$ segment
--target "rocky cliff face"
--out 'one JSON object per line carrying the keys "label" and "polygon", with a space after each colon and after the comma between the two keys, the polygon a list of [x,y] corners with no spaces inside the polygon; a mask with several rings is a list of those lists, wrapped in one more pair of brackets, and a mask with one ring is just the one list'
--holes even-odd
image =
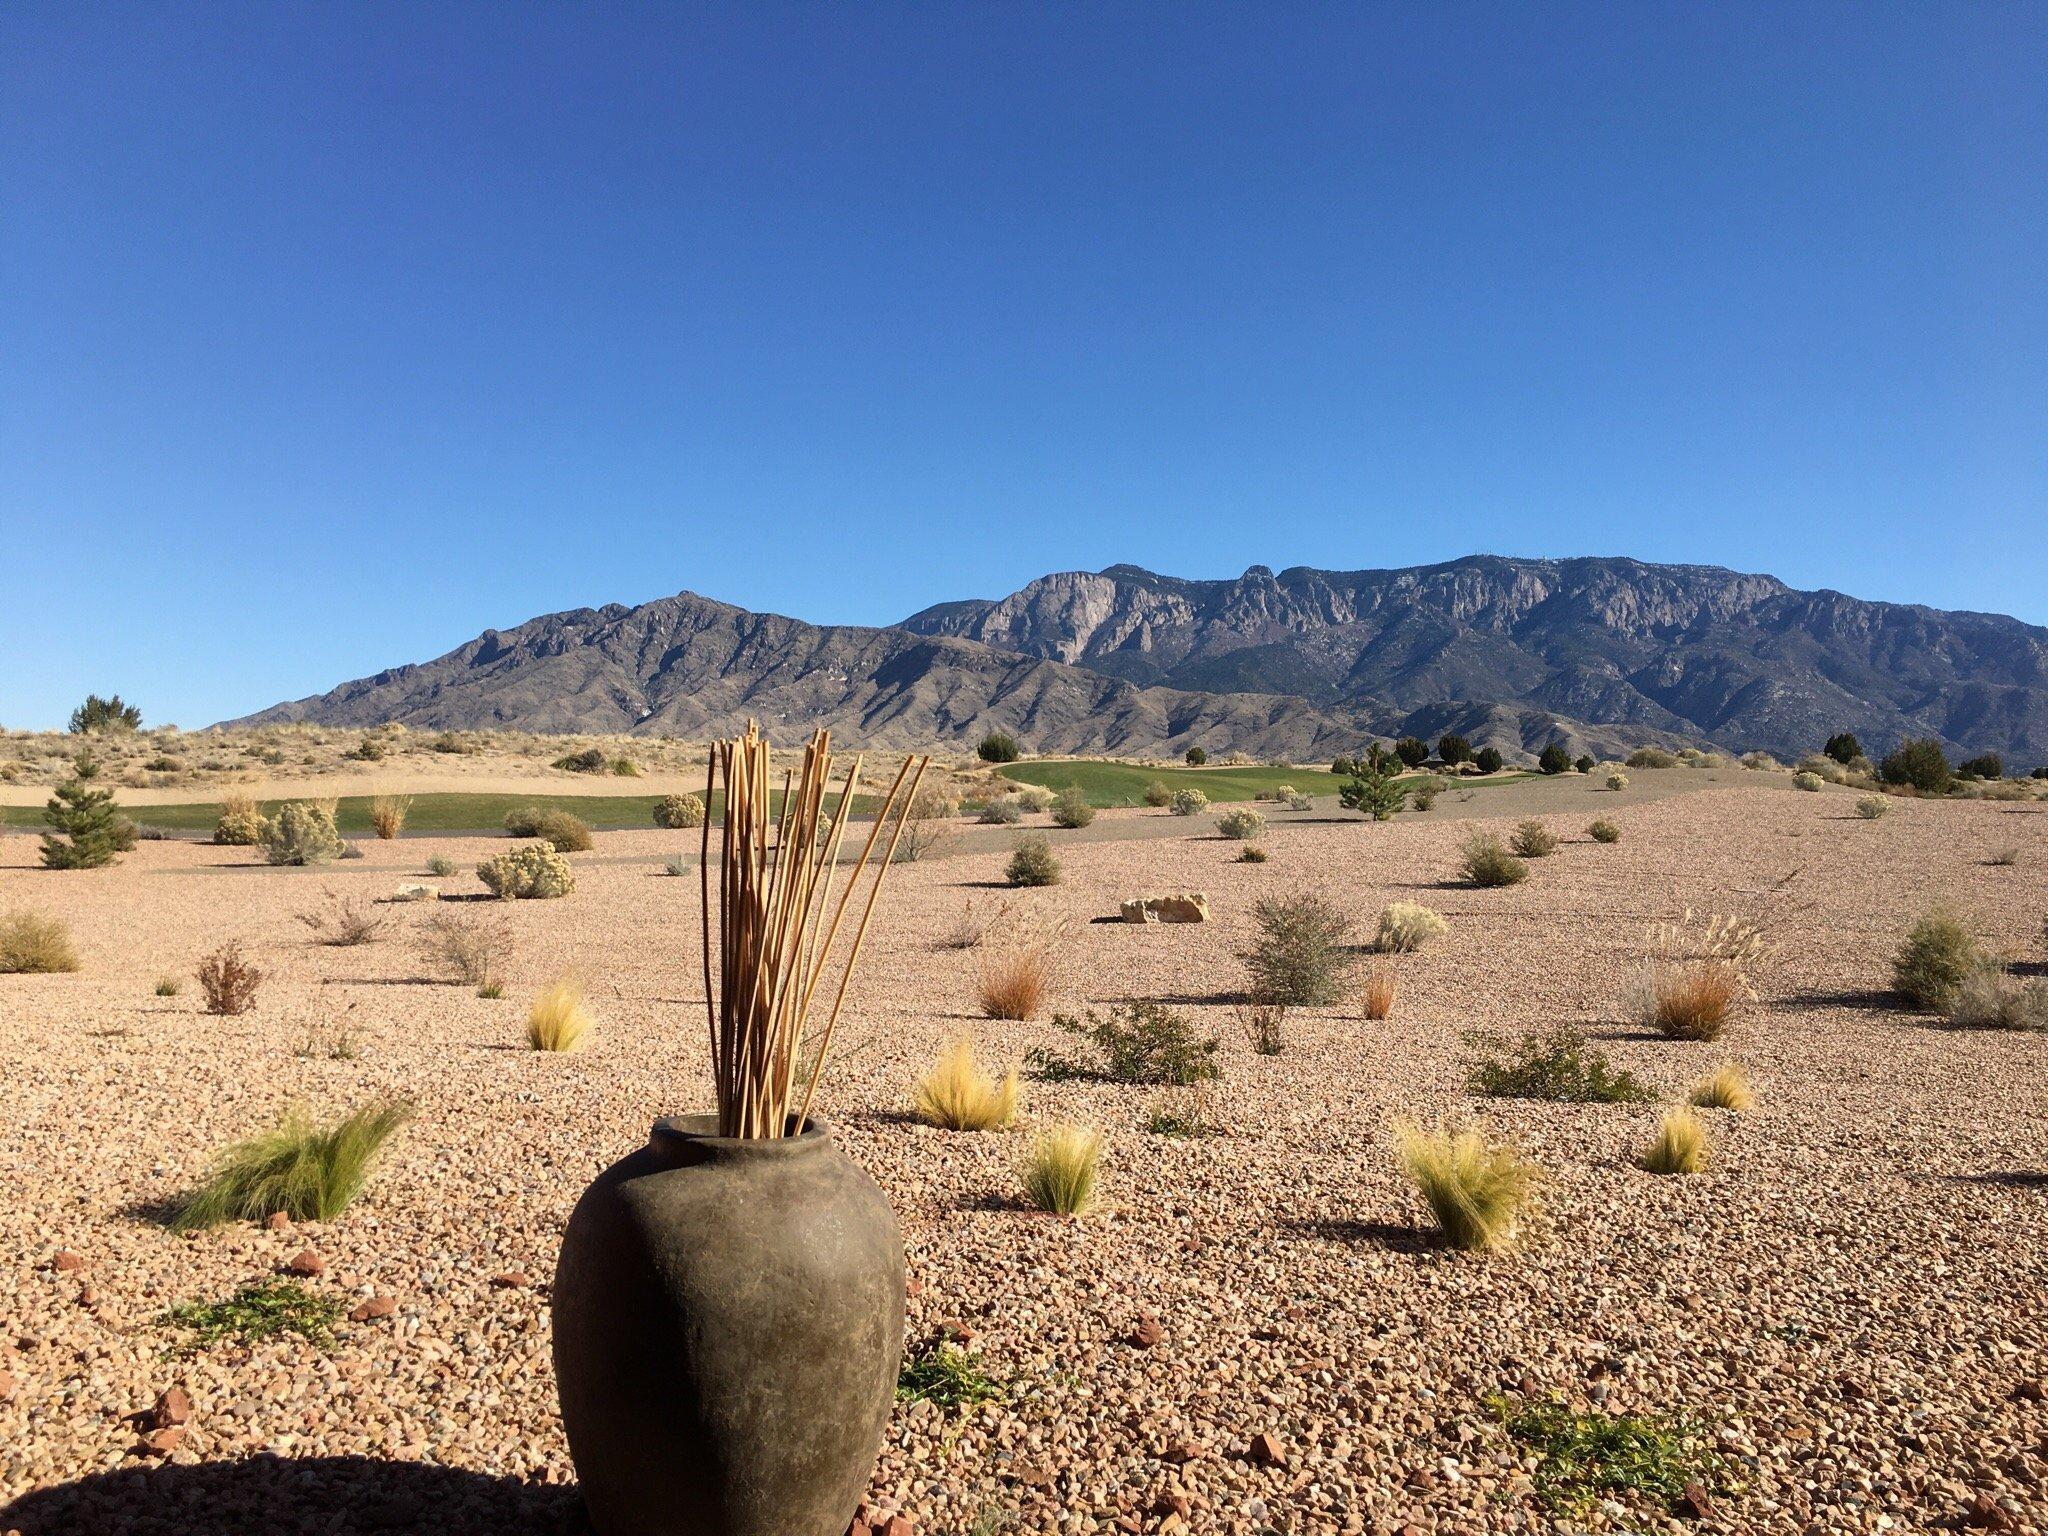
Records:
{"label": "rocky cliff face", "polygon": [[1001,725],[1039,752],[1179,752],[1190,746],[1308,759],[1355,750],[1364,735],[1459,733],[1519,754],[1560,735],[1573,750],[1608,756],[1649,740],[1804,753],[1841,728],[1883,747],[1904,734],[1936,734],[1957,751],[1999,750],[2024,765],[2048,758],[2048,632],[2007,618],[1856,601],[1835,593],[1799,593],[1768,577],[1620,560],[1531,561],[1482,558],[1383,573],[1252,569],[1234,581],[1187,581],[1124,566],[1044,577],[1004,599],[947,602],[891,628],[821,627],[682,594],[642,606],[572,610],[489,632],[433,662],[401,666],[250,717],[361,726],[394,719],[419,728],[658,733],[701,738],[757,718],[782,735],[826,724],[845,740],[883,745],[964,744]]}
{"label": "rocky cliff face", "polygon": [[1546,561],[1476,557],[1443,565],[1390,571],[1249,570],[1234,581],[1186,581],[1130,567],[1048,576],[999,601],[946,604],[903,621],[914,632],[954,635],[1147,683],[1184,689],[1290,692],[1325,705],[1372,698],[1402,713],[1445,702],[1510,702],[1615,727],[1644,728],[1718,742],[1736,750],[1806,751],[1839,728],[1883,744],[1907,734],[1935,734],[1957,751],[1997,750],[2027,763],[2048,757],[2048,632],[2008,618],[1861,601],[1831,592],[1801,593],[1768,576],[1613,559]]}

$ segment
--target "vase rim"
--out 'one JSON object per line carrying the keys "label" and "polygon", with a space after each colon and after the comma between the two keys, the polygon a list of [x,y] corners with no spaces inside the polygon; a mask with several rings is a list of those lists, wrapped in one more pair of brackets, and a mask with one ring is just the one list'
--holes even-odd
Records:
{"label": "vase rim", "polygon": [[689,1114],[658,1117],[652,1124],[649,1145],[659,1152],[713,1158],[794,1156],[832,1142],[830,1123],[815,1114],[807,1119],[799,1132],[781,1137],[736,1137],[719,1135],[716,1114]]}

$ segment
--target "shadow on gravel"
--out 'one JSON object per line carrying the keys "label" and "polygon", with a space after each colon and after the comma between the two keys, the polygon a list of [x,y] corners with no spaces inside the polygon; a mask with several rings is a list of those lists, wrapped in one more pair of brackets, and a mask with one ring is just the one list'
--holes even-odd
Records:
{"label": "shadow on gravel", "polygon": [[2020,1171],[2014,1170],[1958,1175],[1951,1176],[1955,1182],[2018,1189],[2048,1189],[2048,1171]]}
{"label": "shadow on gravel", "polygon": [[588,1530],[576,1489],[416,1463],[345,1457],[296,1460],[266,1455],[240,1461],[184,1465],[136,1465],[30,1493],[0,1509],[0,1529],[34,1536],[309,1536],[391,1536],[395,1533],[446,1533],[450,1536],[574,1536]]}
{"label": "shadow on gravel", "polygon": [[1367,1243],[1404,1253],[1422,1253],[1439,1251],[1443,1246],[1435,1235],[1410,1225],[1342,1218],[1288,1218],[1281,1222],[1282,1231],[1293,1236],[1349,1244]]}
{"label": "shadow on gravel", "polygon": [[1789,1010],[1810,1011],[1842,1008],[1892,1012],[1899,1012],[1900,997],[1889,989],[1847,989],[1845,990],[1806,992],[1780,1000],[1776,1005]]}

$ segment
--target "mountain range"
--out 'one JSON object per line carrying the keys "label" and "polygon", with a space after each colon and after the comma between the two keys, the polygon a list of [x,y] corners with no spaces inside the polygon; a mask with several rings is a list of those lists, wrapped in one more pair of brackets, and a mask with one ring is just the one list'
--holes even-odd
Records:
{"label": "mountain range", "polygon": [[434,661],[401,666],[236,721],[593,733],[635,732],[701,738],[757,718],[778,735],[826,725],[845,741],[884,746],[964,745],[999,725],[1040,753],[1177,753],[1192,745],[1308,760],[1355,748],[1364,737],[1452,732],[1520,756],[1555,738],[1599,756],[1654,742],[1803,754],[1840,729],[1881,750],[1907,735],[1933,735],[1958,755],[1994,750],[2019,764],[2048,760],[2048,631],[2012,618],[1798,591],[1769,576],[1614,558],[1545,560],[1474,556],[1428,567],[1352,572],[1254,567],[1235,579],[1191,581],[1130,566],[1046,575],[1003,598],[944,602],[887,627],[821,626],[733,607],[687,592],[640,605],[564,611],[480,636]]}

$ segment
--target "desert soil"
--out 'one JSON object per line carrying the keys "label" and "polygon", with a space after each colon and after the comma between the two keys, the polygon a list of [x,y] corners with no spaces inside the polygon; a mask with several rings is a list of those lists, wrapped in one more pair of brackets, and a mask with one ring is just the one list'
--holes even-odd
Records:
{"label": "desert soil", "polygon": [[[2048,817],[2039,806],[1903,801],[1866,823],[1848,793],[1794,794],[1735,777],[1659,798],[1606,796],[1582,780],[1538,789],[1564,845],[1516,889],[1448,885],[1470,815],[1503,832],[1526,807],[1486,796],[1385,825],[1276,813],[1257,866],[1198,819],[1140,839],[1107,832],[1156,813],[1105,813],[1092,837],[1058,833],[1065,883],[1016,896],[994,888],[1012,835],[962,837],[947,856],[898,867],[848,1019],[824,1110],[900,1213],[910,1260],[910,1341],[965,1336],[1009,1397],[963,1415],[900,1407],[870,1490],[871,1513],[905,1515],[918,1532],[1696,1530],[1815,1533],[2041,1527],[2047,1507],[2048,1037],[1957,1031],[1889,1005],[1886,957],[1915,914],[1941,899],[2037,971],[2048,895]],[[547,1287],[564,1219],[590,1177],[643,1140],[650,1117],[707,1104],[694,882],[660,875],[682,835],[602,833],[567,900],[459,908],[503,921],[517,945],[503,1001],[433,979],[414,936],[433,908],[391,904],[387,936],[359,948],[323,948],[297,919],[328,891],[381,898],[439,851],[462,863],[447,892],[474,894],[475,839],[412,839],[320,871],[269,870],[249,850],[148,842],[107,871],[43,873],[30,838],[0,839],[0,910],[32,905],[70,923],[85,965],[77,975],[1,977],[0,1532],[567,1531],[578,1517],[548,1359]],[[1107,1131],[1105,1208],[1076,1222],[1024,1210],[1013,1170],[1031,1132],[944,1134],[905,1115],[913,1079],[962,1033],[998,1065],[1062,1041],[1045,1021],[989,1023],[972,1006],[979,954],[941,945],[969,901],[1069,919],[1059,1006],[1161,998],[1222,1040],[1216,1140],[1166,1140],[1143,1128],[1161,1092],[1088,1081],[1030,1084],[1027,1121],[1081,1120]],[[1333,895],[1368,924],[1388,900],[1424,901],[1449,920],[1445,939],[1401,960],[1393,1019],[1367,1024],[1353,1005],[1294,1013],[1283,1055],[1253,1055],[1230,1010],[1257,896],[1306,887]],[[171,1236],[154,1215],[194,1183],[212,1151],[301,1103],[326,1116],[392,1094],[419,1110],[360,1203],[332,1223]],[[1705,1422],[1728,1470],[1704,1520],[1630,1503],[1553,1516],[1531,1493],[1532,1464],[1488,1407],[1495,1393],[1612,1412],[1686,1412]],[[1543,1029],[1574,1022],[1672,1103],[1721,1060],[1741,1061],[1760,1096],[1751,1113],[1708,1112],[1714,1161],[1697,1177],[1656,1178],[1632,1166],[1659,1107],[1507,1103],[1466,1094],[1467,1031]],[[1477,1118],[1543,1167],[1543,1220],[1517,1252],[1472,1257],[1439,1249],[1390,1148],[1397,1118]],[[1778,947],[1727,1039],[1671,1044],[1623,1021],[1650,924],[1691,909],[1761,918]],[[272,1276],[309,1248],[324,1268],[306,1284],[355,1306],[388,1296],[390,1315],[343,1324],[331,1351],[292,1337],[178,1355],[164,1309]],[[523,1049],[526,999],[566,967],[589,976],[599,1032],[575,1057]],[[232,938],[268,973],[251,1015],[202,1014],[193,964]],[[1097,924],[1125,895],[1204,889],[1216,918],[1202,927]],[[167,1455],[144,1452],[136,1417],[175,1386],[192,1407]],[[353,1060],[305,1048],[341,1029],[360,1042]],[[1622,825],[1615,847],[1582,836],[1598,813]]]}

